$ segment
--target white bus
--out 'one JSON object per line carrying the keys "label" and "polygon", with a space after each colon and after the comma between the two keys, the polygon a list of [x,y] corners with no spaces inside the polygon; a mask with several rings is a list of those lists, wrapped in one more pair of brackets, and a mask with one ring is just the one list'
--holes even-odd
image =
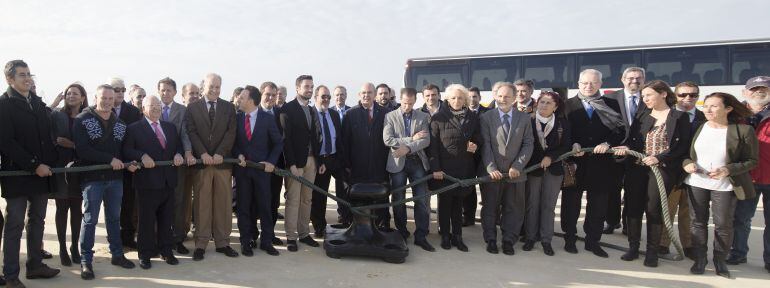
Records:
{"label": "white bus", "polygon": [[482,103],[489,103],[491,99],[491,88],[494,83],[500,81],[512,82],[518,79],[534,80],[536,90],[547,88],[567,90],[569,98],[576,95],[578,73],[587,68],[597,69],[603,73],[603,85],[601,90],[605,93],[622,89],[621,76],[624,69],[631,66],[646,68],[646,81],[657,79],[665,81],[672,86],[685,81],[692,81],[700,85],[701,97],[716,91],[727,92],[741,99],[742,87],[749,78],[759,75],[770,75],[770,39],[744,40],[624,47],[571,50],[544,51],[498,54],[419,58],[414,58],[407,61],[404,77],[404,87],[413,87],[419,90],[428,83],[436,85],[443,91],[446,86],[455,83],[462,84],[467,87],[476,86],[482,91]]}

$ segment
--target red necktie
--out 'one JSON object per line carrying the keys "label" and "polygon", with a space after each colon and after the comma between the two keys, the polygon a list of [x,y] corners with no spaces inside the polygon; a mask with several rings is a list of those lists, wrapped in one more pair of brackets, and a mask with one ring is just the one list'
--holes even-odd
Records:
{"label": "red necktie", "polygon": [[245,131],[247,139],[250,141],[252,137],[252,131],[250,121],[250,114],[246,114],[245,123]]}
{"label": "red necktie", "polygon": [[152,125],[157,138],[162,148],[165,149],[166,147],[166,140],[164,136],[160,130],[157,122],[153,122]]}
{"label": "red necktie", "polygon": [[368,122],[371,123],[373,119],[371,110],[369,109],[365,109],[367,110],[368,118]]}

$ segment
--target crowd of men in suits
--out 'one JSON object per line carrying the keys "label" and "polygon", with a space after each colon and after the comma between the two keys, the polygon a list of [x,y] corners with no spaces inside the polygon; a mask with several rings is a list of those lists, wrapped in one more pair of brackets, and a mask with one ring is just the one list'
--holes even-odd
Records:
{"label": "crowd of men in suits", "polygon": [[[137,86],[127,91],[123,80],[115,78],[97,87],[92,107],[85,105],[69,121],[76,166],[109,164],[113,169],[80,173],[75,189],[82,192],[82,233],[71,251],[80,264],[82,279],[94,279],[93,250],[95,230],[103,204],[112,264],[129,269],[136,265],[124,257],[124,247],[138,250],[140,267],[150,270],[154,256],[173,266],[180,263],[174,255],[191,253],[183,243],[194,224],[192,260],[201,262],[212,239],[217,252],[233,258],[239,255],[229,244],[234,199],[240,238],[240,255],[253,256],[255,247],[270,255],[280,255],[274,245],[286,245],[288,251],[298,251],[298,243],[317,248],[327,226],[327,198],[297,181],[270,174],[277,166],[328,190],[333,176],[337,196],[345,200],[347,188],[356,183],[381,183],[395,189],[432,173],[434,180],[411,188],[414,197],[450,184],[445,175],[464,178],[488,175],[495,181],[481,185],[481,223],[487,252],[497,254],[500,239],[504,255],[513,255],[516,242],[524,242],[523,251],[532,250],[535,242],[542,242],[544,253],[551,256],[555,201],[561,191],[561,228],[565,233],[565,251],[576,254],[577,226],[584,190],[588,200],[584,225],[586,250],[600,257],[608,257],[599,244],[602,234],[612,233],[621,223],[621,192],[629,163],[618,163],[608,152],[611,147],[624,145],[642,107],[641,87],[645,82],[643,69],[632,67],[623,72],[624,89],[601,96],[601,72],[589,68],[580,74],[577,98],[547,91],[535,100],[533,81],[498,82],[493,88],[493,103],[487,107],[480,105],[480,89],[454,84],[442,91],[431,83],[420,89],[425,105],[415,108],[418,90],[404,87],[397,96],[388,85],[366,83],[358,89],[358,106],[346,106],[347,88],[315,85],[312,75],[300,75],[296,80],[296,98],[286,103],[286,89],[271,82],[239,88],[230,102],[220,98],[222,78],[216,74],[207,74],[199,87],[189,82],[181,87],[183,103],[176,102],[177,83],[170,78],[160,79],[154,96]],[[51,116],[62,97],[56,99],[53,112],[32,89],[30,67],[19,59],[7,63],[3,72],[10,87],[0,98],[0,147],[3,171],[20,170],[35,172],[32,176],[2,177],[2,196],[6,199],[3,272],[9,287],[24,287],[19,280],[19,246],[25,215],[30,216],[27,225],[27,279],[55,277],[60,271],[42,263],[42,236],[48,196],[53,185],[51,168],[57,163],[57,141],[49,138],[54,125]],[[469,251],[462,239],[462,227],[476,224],[477,188],[456,188],[439,195],[439,231],[442,248]],[[436,251],[429,242],[430,198],[414,201],[415,233],[408,230],[405,204],[390,208],[377,210],[378,229],[391,229],[391,222],[406,241],[412,235],[415,245],[427,251]],[[705,119],[695,107],[699,87],[690,82],[676,85],[677,109],[689,113],[694,128]],[[550,164],[559,154],[584,147],[595,147],[592,154],[576,154],[577,184],[561,190],[562,176],[570,169]],[[680,236],[688,254],[692,252],[686,224],[689,219],[686,195],[678,185],[669,198],[672,214],[679,210]],[[746,262],[746,237],[737,233],[732,264]],[[748,225],[758,200],[749,198],[747,206],[735,220]],[[353,221],[349,207],[339,206],[337,220],[343,228]],[[284,218],[286,243],[274,235],[277,219]],[[282,187],[286,189],[284,214],[278,213]],[[538,174],[522,173],[525,167],[541,164]],[[392,201],[404,200],[406,191],[394,191]],[[262,164],[263,169],[246,168],[246,160]],[[768,235],[765,231],[765,262],[769,264]],[[172,166],[155,167],[158,161],[171,161]],[[667,250],[670,240],[663,239],[660,250]],[[224,163],[226,158],[238,159],[238,165]],[[756,109],[757,115],[766,115],[767,107]],[[767,90],[768,79],[755,88]],[[763,125],[766,117],[760,116],[755,125]],[[541,190],[556,190],[541,197]],[[131,103],[123,99],[128,91]]]}

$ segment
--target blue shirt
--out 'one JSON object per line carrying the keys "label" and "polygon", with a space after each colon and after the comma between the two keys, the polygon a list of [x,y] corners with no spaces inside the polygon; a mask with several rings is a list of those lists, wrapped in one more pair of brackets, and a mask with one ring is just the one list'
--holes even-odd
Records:
{"label": "blue shirt", "polygon": [[321,112],[318,108],[316,110],[318,114],[319,124],[321,132],[321,137],[322,143],[320,151],[320,155],[326,155],[325,150],[326,152],[326,145],[331,145],[331,154],[336,154],[336,131],[331,118],[330,114],[328,110],[324,113],[327,123],[330,133],[331,143],[330,144],[323,141],[326,137],[325,132],[323,128],[323,120]]}

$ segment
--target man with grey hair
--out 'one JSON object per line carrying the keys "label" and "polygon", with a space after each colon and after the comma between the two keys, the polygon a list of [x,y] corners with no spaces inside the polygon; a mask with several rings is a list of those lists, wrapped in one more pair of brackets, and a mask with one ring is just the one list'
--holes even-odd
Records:
{"label": "man with grey hair", "polygon": [[[645,70],[640,67],[627,67],[623,73],[621,79],[624,88],[613,93],[604,96],[615,100],[620,104],[619,106],[626,132],[626,138],[628,138],[628,133],[637,113],[645,109],[639,109],[641,102],[641,89],[645,81]],[[626,169],[631,163],[626,162],[614,164],[613,174],[609,178],[612,188],[609,195],[607,217],[603,232],[605,234],[612,234],[614,230],[620,227],[622,213],[621,212],[621,189],[623,188]],[[627,223],[624,218],[623,225],[641,225],[641,223]],[[635,238],[640,235],[629,235],[630,238]]]}
{"label": "man with grey hair", "polygon": [[[125,247],[133,249],[137,249],[137,244],[135,240],[137,217],[135,203],[135,192],[133,186],[132,173],[124,172],[123,183],[123,195],[121,207],[121,216],[120,221],[122,242]],[[124,101],[126,89],[124,82],[121,78],[114,77],[109,80],[114,92],[114,99],[113,110],[120,120],[127,126],[141,119],[142,115],[141,111],[136,107]]]}
{"label": "man with grey hair", "polygon": [[278,108],[280,108],[286,103],[287,95],[287,89],[285,86],[281,85],[282,86],[278,86],[278,92],[275,106]]}
{"label": "man with grey hair", "polygon": [[137,108],[141,109],[143,100],[146,96],[146,90],[142,88],[135,84],[131,86],[136,86],[129,90],[130,101],[133,106]]}
{"label": "man with grey hair", "polygon": [[333,93],[334,102],[334,106],[330,107],[330,109],[336,111],[340,117],[340,121],[344,120],[344,115],[346,111],[352,108],[346,104],[347,94],[347,89],[343,86],[335,86]]}
{"label": "man with grey hair", "polygon": [[183,105],[187,106],[193,102],[194,102],[200,99],[200,90],[198,86],[191,82],[189,82],[182,87],[182,95]]}
{"label": "man with grey hair", "polygon": [[587,191],[588,204],[583,228],[586,234],[585,241],[585,249],[600,257],[607,258],[608,254],[598,245],[602,235],[603,225],[606,217],[608,197],[612,188],[606,181],[607,175],[612,175],[615,162],[611,155],[605,154],[611,146],[616,146],[621,144],[626,135],[625,127],[620,110],[619,103],[614,99],[601,96],[599,92],[602,82],[601,72],[594,69],[586,69],[580,73],[578,84],[579,89],[577,97],[573,97],[565,101],[565,114],[572,130],[573,149],[577,150],[583,147],[595,147],[591,155],[576,154],[575,162],[578,166],[576,178],[577,186],[563,189],[561,205],[561,227],[565,234],[565,250],[570,253],[578,253],[576,246],[577,235],[576,225],[580,215],[583,192]]}

